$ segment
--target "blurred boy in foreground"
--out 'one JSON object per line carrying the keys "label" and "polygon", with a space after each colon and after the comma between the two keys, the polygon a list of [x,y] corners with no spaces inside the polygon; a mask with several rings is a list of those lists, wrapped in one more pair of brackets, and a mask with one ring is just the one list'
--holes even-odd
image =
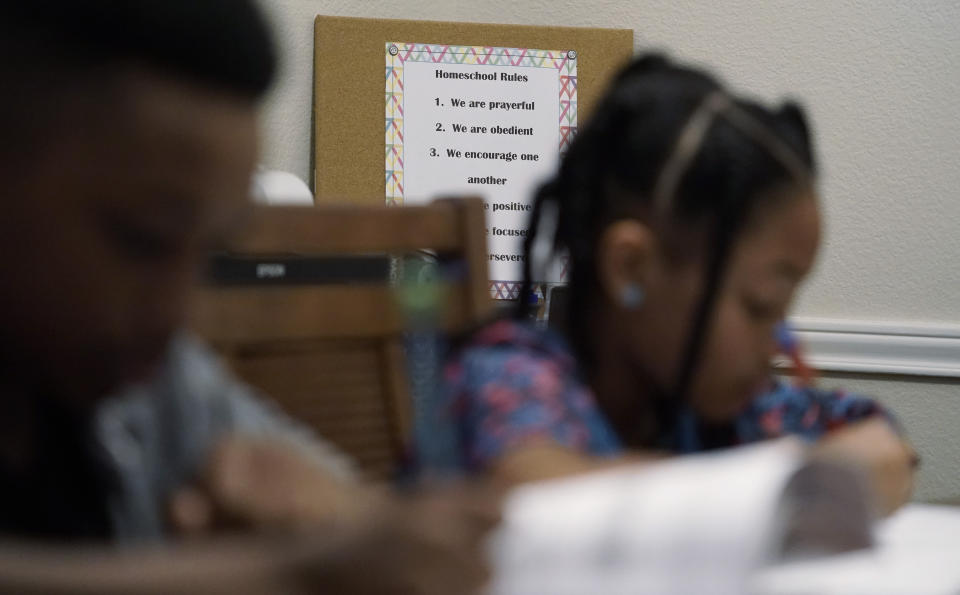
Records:
{"label": "blurred boy in foreground", "polygon": [[[360,525],[362,537],[345,540],[364,555],[407,542],[425,543],[419,523],[390,521],[388,498],[351,480],[349,464],[330,448],[258,400],[246,387],[232,380],[205,349],[179,331],[186,314],[188,294],[210,250],[244,218],[257,145],[256,109],[274,74],[275,58],[265,23],[249,0],[98,0],[93,2],[39,1],[4,4],[0,11],[0,130],[0,448],[0,536],[57,541],[153,541],[177,532],[198,532],[225,527],[324,526],[348,533]],[[471,550],[481,532],[475,518],[449,502],[444,506],[414,506],[411,518],[446,520],[459,528],[426,539],[433,556],[447,553],[472,571],[480,566]],[[424,574],[446,563],[434,558],[421,564]],[[382,535],[363,520],[378,517]]]}

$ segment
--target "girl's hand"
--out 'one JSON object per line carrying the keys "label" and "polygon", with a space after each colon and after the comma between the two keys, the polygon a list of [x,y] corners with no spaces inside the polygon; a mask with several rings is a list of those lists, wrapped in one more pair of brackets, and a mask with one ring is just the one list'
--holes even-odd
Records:
{"label": "girl's hand", "polygon": [[875,497],[876,508],[882,516],[888,516],[909,500],[912,493],[917,456],[913,448],[900,437],[884,418],[877,416],[867,420],[854,424],[826,435],[813,448],[813,456],[853,465],[863,471],[868,479],[871,490]]}

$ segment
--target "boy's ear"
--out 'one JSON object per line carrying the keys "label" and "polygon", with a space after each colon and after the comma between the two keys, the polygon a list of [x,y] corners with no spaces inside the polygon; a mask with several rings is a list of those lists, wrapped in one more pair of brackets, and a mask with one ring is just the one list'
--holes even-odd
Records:
{"label": "boy's ear", "polygon": [[638,289],[643,292],[647,291],[650,280],[656,241],[652,231],[639,220],[620,220],[608,226],[601,235],[596,256],[598,277],[603,292],[610,303],[626,307],[630,306],[623,303],[625,295]]}

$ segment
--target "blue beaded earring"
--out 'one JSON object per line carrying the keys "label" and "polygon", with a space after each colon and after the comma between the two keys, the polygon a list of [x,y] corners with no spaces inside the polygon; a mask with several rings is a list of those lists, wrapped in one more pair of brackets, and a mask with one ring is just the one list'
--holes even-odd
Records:
{"label": "blue beaded earring", "polygon": [[645,300],[645,292],[642,286],[637,283],[629,283],[622,288],[620,298],[621,305],[626,309],[631,310],[637,310],[642,306]]}

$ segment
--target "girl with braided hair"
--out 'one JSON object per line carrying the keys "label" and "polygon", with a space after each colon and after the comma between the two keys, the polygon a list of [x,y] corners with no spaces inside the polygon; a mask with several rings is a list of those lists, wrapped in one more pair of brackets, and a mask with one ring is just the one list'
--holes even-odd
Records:
{"label": "girl with braided hair", "polygon": [[871,400],[858,396],[784,384],[772,378],[770,363],[777,350],[775,330],[785,318],[795,292],[812,267],[821,237],[814,153],[803,110],[790,101],[774,109],[734,95],[708,73],[674,63],[657,54],[638,57],[618,75],[562,161],[557,173],[536,194],[526,245],[525,296],[554,253],[569,257],[569,307],[559,333],[535,328],[519,315],[485,326],[456,350],[445,370],[467,467],[515,482],[577,472],[628,459],[697,452],[796,433],[814,444],[814,448],[861,464],[873,479],[879,511],[890,512],[907,499],[912,481],[912,451],[899,436],[891,417]]}

